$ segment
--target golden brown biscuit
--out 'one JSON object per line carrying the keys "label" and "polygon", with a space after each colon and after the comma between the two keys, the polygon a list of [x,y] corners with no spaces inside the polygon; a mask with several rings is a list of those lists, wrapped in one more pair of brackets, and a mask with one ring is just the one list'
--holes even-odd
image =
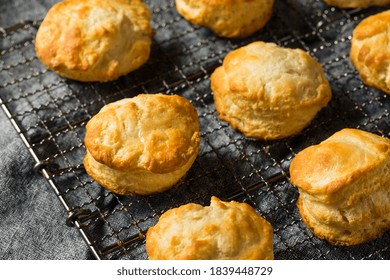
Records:
{"label": "golden brown biscuit", "polygon": [[194,24],[208,27],[218,36],[230,38],[237,38],[249,36],[263,27],[271,17],[274,0],[176,0],[176,6],[177,10],[185,19]]}
{"label": "golden brown biscuit", "polygon": [[324,0],[327,4],[340,8],[364,8],[370,6],[384,6],[390,4],[390,0]]}
{"label": "golden brown biscuit", "polygon": [[192,165],[197,156],[200,142],[199,133],[198,118],[196,110],[189,101],[182,97],[175,95],[171,96],[160,94],[142,94],[132,98],[127,98],[104,106],[99,113],[92,118],[86,126],[85,144],[87,151],[84,161],[84,165],[88,174],[103,186],[115,193],[123,195],[145,195],[163,191],[174,185],[179,179],[183,177]]}
{"label": "golden brown biscuit", "polygon": [[199,259],[207,260],[216,259],[235,259],[240,260],[273,259],[273,231],[272,226],[251,207],[247,204],[233,201],[229,202],[224,202],[212,196],[210,206],[204,207],[198,204],[191,203],[169,210],[162,215],[156,225],[148,230],[146,237],[146,249],[149,259],[153,260],[160,259],[160,260]]}
{"label": "golden brown biscuit", "polygon": [[296,155],[291,164],[290,169],[291,183],[298,187],[300,195],[298,201],[298,208],[303,220],[316,236],[336,245],[356,245],[378,237],[386,230],[390,228],[390,140],[367,132],[355,129],[342,129],[318,145],[307,148]]}
{"label": "golden brown biscuit", "polygon": [[390,10],[383,12],[369,17],[360,22],[354,30],[351,45],[350,59],[356,68],[365,84],[376,88],[390,95],[390,46],[389,42],[390,32]]}
{"label": "golden brown biscuit", "polygon": [[94,81],[108,81],[113,80],[138,68],[148,60],[150,52],[152,32],[150,23],[151,15],[146,5],[141,0],[111,0],[107,1],[91,0],[66,0],[55,5],[51,8],[40,26],[36,36],[36,54],[45,66],[64,77],[85,82]]}
{"label": "golden brown biscuit", "polygon": [[298,133],[310,123],[320,109],[327,105],[331,97],[331,89],[320,64],[305,52],[299,49],[282,48],[272,43],[255,42],[231,52],[225,58],[221,67],[217,68],[211,76],[211,87],[214,94],[215,106],[220,118],[230,123],[233,128],[237,129],[249,137],[270,140],[289,136]]}

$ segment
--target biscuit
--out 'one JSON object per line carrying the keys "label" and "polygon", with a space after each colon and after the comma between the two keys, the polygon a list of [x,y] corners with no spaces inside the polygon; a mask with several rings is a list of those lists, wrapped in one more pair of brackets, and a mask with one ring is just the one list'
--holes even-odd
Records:
{"label": "biscuit", "polygon": [[273,253],[273,229],[271,225],[255,211],[252,207],[245,203],[241,203],[233,201],[229,202],[224,202],[212,196],[210,206],[204,207],[198,204],[191,203],[169,210],[162,215],[156,225],[148,230],[146,236],[146,250],[150,260],[168,260],[201,259],[205,260],[218,259],[234,259],[249,260],[264,259],[269,260],[274,258]]}
{"label": "biscuit", "polygon": [[121,195],[146,195],[167,190],[179,181],[191,167],[197,156],[200,142],[199,133],[198,118],[196,110],[190,102],[184,98],[176,95],[171,96],[160,94],[142,94],[132,98],[126,98],[105,106],[86,124],[86,135],[84,140],[87,152],[84,161],[85,169],[89,175],[108,190]]}
{"label": "biscuit", "polygon": [[319,144],[309,147],[297,154],[291,163],[290,169],[291,183],[298,187],[300,194],[297,205],[303,221],[316,236],[327,241],[332,244],[346,246],[359,244],[377,238],[386,230],[390,228],[390,140],[365,131],[354,129],[343,129]]}
{"label": "biscuit", "polygon": [[211,76],[211,86],[214,96],[215,106],[220,119],[228,122],[234,128],[240,131],[247,137],[269,140],[278,139],[297,134],[311,122],[321,108],[325,107],[331,98],[331,89],[320,64],[305,52],[299,49],[282,48],[273,43],[255,42],[230,52],[225,58],[222,66],[218,67]]}
{"label": "biscuit", "polygon": [[364,8],[370,6],[384,6],[390,4],[390,0],[324,0],[327,4],[340,8]]}
{"label": "biscuit", "polygon": [[113,80],[138,68],[148,60],[150,53],[152,33],[151,24],[151,15],[146,5],[141,0],[111,0],[107,1],[91,0],[68,0],[56,4],[49,10],[36,35],[35,46],[37,56],[47,68],[54,71],[62,77],[86,82],[97,81],[103,82]]}
{"label": "biscuit", "polygon": [[217,36],[231,38],[242,38],[250,35],[262,28],[269,20],[272,14],[274,0],[189,0],[176,0],[176,9],[185,19],[194,24],[210,28]]}
{"label": "biscuit", "polygon": [[388,94],[390,94],[390,46],[389,42],[390,32],[390,10],[368,17],[359,23],[354,30],[353,33],[351,45],[350,58],[353,64],[359,73],[361,78],[365,84],[383,91]]}

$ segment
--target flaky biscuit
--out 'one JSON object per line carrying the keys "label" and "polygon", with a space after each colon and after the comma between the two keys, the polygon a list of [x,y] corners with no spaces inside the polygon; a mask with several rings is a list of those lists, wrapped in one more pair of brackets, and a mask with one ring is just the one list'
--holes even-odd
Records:
{"label": "flaky biscuit", "polygon": [[390,95],[390,46],[389,42],[390,32],[390,10],[368,17],[359,23],[354,30],[353,33],[351,45],[350,58],[353,64],[356,68],[365,84],[376,88]]}
{"label": "flaky biscuit", "polygon": [[298,208],[303,220],[316,236],[336,245],[356,245],[378,237],[386,230],[390,228],[390,139],[384,138],[371,133],[355,129],[343,129],[319,144],[309,147],[297,154],[291,163],[290,169],[291,183],[298,187],[300,195],[298,201]]}
{"label": "flaky biscuit", "polygon": [[364,8],[370,6],[384,6],[390,4],[390,0],[324,0],[327,4],[340,8]]}
{"label": "flaky biscuit", "polygon": [[64,77],[80,81],[108,81],[113,80],[138,68],[146,62],[150,54],[152,31],[150,23],[151,15],[146,5],[141,0],[111,0],[107,1],[93,0],[66,0],[55,5],[50,9],[38,30],[35,42],[37,56],[47,68],[52,70]]}
{"label": "flaky biscuit", "polygon": [[233,201],[229,202],[224,202],[212,196],[210,206],[204,207],[198,204],[191,203],[166,211],[160,218],[157,224],[149,229],[146,236],[146,249],[149,259],[153,260],[158,259],[162,260],[165,259],[201,259],[205,260],[218,259],[240,259],[245,260],[268,259],[273,259],[273,231],[272,226],[251,207],[247,204]]}
{"label": "flaky biscuit", "polygon": [[218,36],[230,38],[237,38],[249,36],[263,27],[267,23],[271,16],[274,2],[274,0],[176,0],[176,6],[177,10],[185,19],[194,24],[208,27]]}
{"label": "flaky biscuit", "polygon": [[103,186],[115,193],[123,195],[145,195],[163,191],[171,187],[183,177],[196,159],[200,142],[199,133],[198,118],[196,110],[189,101],[182,97],[175,95],[171,96],[160,94],[142,94],[132,98],[128,98],[106,105],[87,123],[86,128],[85,144],[87,151],[84,161],[84,165],[88,174]]}
{"label": "flaky biscuit", "polygon": [[211,76],[211,87],[214,94],[215,107],[220,118],[230,123],[233,128],[237,129],[249,137],[269,140],[282,138],[298,133],[310,123],[320,109],[327,105],[331,97],[331,89],[320,64],[305,52],[299,49],[282,48],[273,43],[255,42],[231,52],[225,58],[222,66],[218,67]]}

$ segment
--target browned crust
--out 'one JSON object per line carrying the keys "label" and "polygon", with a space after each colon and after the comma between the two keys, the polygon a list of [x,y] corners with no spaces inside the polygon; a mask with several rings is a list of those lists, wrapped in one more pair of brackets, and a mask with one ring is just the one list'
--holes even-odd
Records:
{"label": "browned crust", "polygon": [[351,8],[364,8],[370,6],[384,6],[390,4],[390,0],[324,0],[327,4],[340,8],[346,8],[344,9]]}
{"label": "browned crust", "polygon": [[234,128],[238,130],[248,137],[269,140],[284,138],[298,133],[311,122],[319,110],[326,106],[332,97],[331,89],[320,64],[302,50],[283,48],[274,44],[258,41],[237,49],[229,53],[225,58],[222,65],[213,72],[210,79],[216,109],[220,118],[228,122]]}
{"label": "browned crust", "polygon": [[138,0],[126,1],[116,0],[108,1],[86,0],[68,0],[56,4],[49,11],[38,30],[35,42],[36,53],[38,57],[46,67],[64,77],[81,81],[111,81],[140,67],[149,58],[152,33],[150,22],[151,16],[147,6]]}
{"label": "browned crust", "polygon": [[272,11],[274,0],[176,0],[176,6],[177,10],[185,19],[194,24],[208,27],[218,36],[230,38],[240,38],[249,36],[263,27],[269,20],[272,14]]}
{"label": "browned crust", "polygon": [[177,95],[151,94],[141,94],[133,98],[123,99],[105,106],[86,124],[86,135],[84,140],[87,151],[84,162],[87,173],[99,183],[113,192],[125,195],[139,194],[144,195],[163,191],[173,186],[185,175],[197,157],[200,143],[200,137],[197,111],[188,100]]}
{"label": "browned crust", "polygon": [[390,45],[388,44],[390,19],[390,11],[386,11],[366,18],[356,26],[353,32],[350,55],[350,60],[356,68],[360,76],[365,84],[383,91],[388,94],[390,94],[390,69]]}
{"label": "browned crust", "polygon": [[215,197],[212,197],[210,206],[204,207],[198,204],[191,203],[169,210],[162,215],[156,225],[148,230],[146,237],[146,249],[149,259],[246,259],[273,259],[273,230],[271,225],[264,219],[251,207],[244,203],[232,202],[224,202]]}

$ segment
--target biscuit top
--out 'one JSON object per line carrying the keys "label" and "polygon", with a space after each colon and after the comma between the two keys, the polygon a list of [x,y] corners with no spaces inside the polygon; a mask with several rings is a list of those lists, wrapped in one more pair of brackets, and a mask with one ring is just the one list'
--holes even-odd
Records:
{"label": "biscuit top", "polygon": [[342,8],[360,8],[367,7],[373,5],[384,6],[390,4],[390,0],[326,0],[324,1],[330,5],[331,5]]}
{"label": "biscuit top", "polygon": [[390,157],[390,140],[377,135],[356,129],[343,129],[317,145],[311,146],[298,153],[291,163],[290,170],[291,182],[305,191],[311,194],[329,194],[337,192],[343,185],[348,184],[352,182],[363,174],[377,167]]}
{"label": "biscuit top", "polygon": [[[191,1],[195,3],[198,3],[204,5],[216,6],[229,5],[239,4],[245,2],[254,2],[258,0],[198,0],[196,1]],[[190,2],[189,0],[188,2]]]}
{"label": "biscuit top", "polygon": [[369,84],[372,84],[371,80],[376,80],[375,85],[382,90],[390,94],[390,46],[389,42],[390,34],[390,10],[384,12],[368,17],[359,23],[353,32],[352,45],[350,57],[356,67],[364,80],[368,80]]}
{"label": "biscuit top", "polygon": [[325,77],[321,65],[305,52],[299,49],[290,49],[280,47],[273,43],[255,42],[231,52],[226,56],[221,67],[217,68],[212,75],[212,88],[220,94],[231,94],[237,97],[234,103],[239,104],[242,98],[247,102],[251,103],[254,109],[261,108],[265,108],[272,110],[302,108],[315,105],[320,106],[325,106],[331,98],[331,90]]}
{"label": "biscuit top", "polygon": [[[124,72],[120,67],[128,67],[129,62],[122,66],[120,61],[132,61],[137,48],[135,44],[148,44],[152,35],[152,30],[150,25],[151,15],[146,6],[139,0],[112,0],[108,1],[92,0],[68,0],[56,4],[48,12],[38,31],[36,41],[36,51],[43,64],[56,71],[89,71],[99,69],[95,75],[99,75],[103,71],[101,79],[113,79]],[[94,77],[97,81],[101,77]],[[136,64],[139,62],[131,62]]]}
{"label": "biscuit top", "polygon": [[167,211],[161,216],[157,225],[148,230],[146,240],[146,249],[150,259],[247,259],[273,259],[273,233],[272,226],[264,219],[251,207],[247,204],[233,201],[229,202],[224,202],[212,196],[210,206],[204,207],[198,204],[191,203]]}
{"label": "biscuit top", "polygon": [[242,38],[250,35],[264,26],[271,17],[274,0],[176,0],[176,7],[178,12],[186,19],[195,24],[209,27],[213,32],[219,36],[231,38]]}
{"label": "biscuit top", "polygon": [[138,169],[147,170],[156,173],[165,173],[172,172],[185,164],[198,150],[200,140],[199,135],[198,118],[196,110],[189,101],[182,97],[175,95],[171,96],[160,94],[142,94],[132,98],[123,99],[105,106],[88,123],[86,127],[85,145],[89,152],[96,161],[118,170],[134,170]]}

